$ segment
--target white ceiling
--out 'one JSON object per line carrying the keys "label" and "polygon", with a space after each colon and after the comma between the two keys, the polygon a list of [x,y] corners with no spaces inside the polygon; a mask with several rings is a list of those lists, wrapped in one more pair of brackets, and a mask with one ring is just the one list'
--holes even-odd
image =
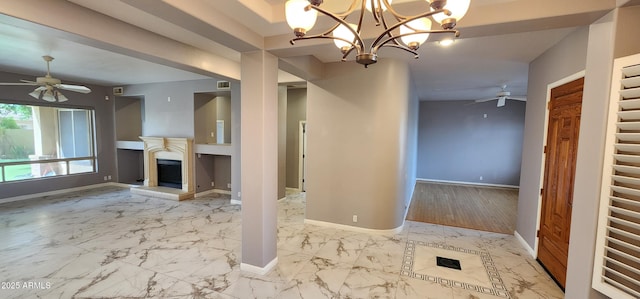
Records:
{"label": "white ceiling", "polygon": [[[382,49],[378,58],[393,57],[410,61],[411,70],[420,98],[424,100],[443,100],[480,99],[494,96],[501,84],[507,84],[513,95],[524,95],[526,91],[528,64],[538,56],[574,30],[576,26],[588,25],[605,13],[601,7],[615,6],[615,0],[564,0],[565,5],[556,9],[544,6],[555,2],[551,0],[473,0],[469,14],[459,24],[462,37],[450,48],[441,48],[434,42],[427,42],[419,51],[421,58],[415,61],[410,54],[394,49]],[[237,62],[240,58],[239,49],[263,46],[276,55],[283,58],[310,55],[323,62],[340,61],[341,55],[331,42],[313,46],[314,42],[301,41],[292,47],[287,42],[294,36],[284,20],[284,0],[119,0],[105,1],[83,0],[56,0],[111,17],[181,43]],[[193,73],[189,68],[172,67],[113,52],[107,47],[100,47],[101,42],[91,43],[73,37],[73,32],[59,33],[54,29],[22,22],[5,14],[0,16],[0,70],[40,76],[47,70],[41,56],[47,54],[56,58],[51,67],[52,74],[66,80],[111,86],[118,85],[187,80],[207,78],[206,72]],[[424,1],[408,0],[394,0],[394,7],[408,14],[427,7]],[[345,5],[343,0],[325,0],[324,9]],[[317,26],[328,23],[325,17]],[[562,15],[572,14],[571,19]]]}

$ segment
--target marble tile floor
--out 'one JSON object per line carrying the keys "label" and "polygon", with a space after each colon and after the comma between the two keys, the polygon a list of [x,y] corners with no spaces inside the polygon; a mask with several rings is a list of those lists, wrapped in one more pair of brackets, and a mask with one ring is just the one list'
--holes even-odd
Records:
{"label": "marble tile floor", "polygon": [[[106,187],[98,189],[0,205],[0,298],[439,298],[562,298],[564,294],[512,236],[408,221],[403,231],[394,235],[368,234],[304,224],[305,194],[291,194],[278,204],[278,263],[275,269],[264,277],[241,271],[241,223],[240,206],[230,204],[229,196],[217,195],[180,202],[131,194],[128,189]],[[462,271],[435,266],[435,255],[461,260]]]}

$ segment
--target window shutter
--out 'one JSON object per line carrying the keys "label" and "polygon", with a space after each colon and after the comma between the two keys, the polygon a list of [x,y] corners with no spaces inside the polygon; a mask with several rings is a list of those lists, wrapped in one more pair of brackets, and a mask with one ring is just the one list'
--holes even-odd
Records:
{"label": "window shutter", "polygon": [[593,288],[612,298],[640,298],[640,54],[614,60],[614,65],[605,149],[603,176],[601,189],[600,206],[593,277]]}

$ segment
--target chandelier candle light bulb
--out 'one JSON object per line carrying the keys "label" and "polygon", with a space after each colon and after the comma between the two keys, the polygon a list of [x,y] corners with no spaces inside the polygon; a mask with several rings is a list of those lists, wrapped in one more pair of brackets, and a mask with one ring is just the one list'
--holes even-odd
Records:
{"label": "chandelier candle light bulb", "polygon": [[[410,16],[406,16],[399,13],[391,6],[392,0],[352,0],[350,6],[345,12],[337,13],[330,12],[320,7],[324,0],[288,0],[285,5],[286,18],[296,37],[290,41],[293,46],[296,41],[312,39],[333,39],[335,44],[343,54],[342,60],[346,61],[351,52],[355,51],[356,61],[366,67],[377,62],[378,50],[383,47],[390,47],[404,50],[412,54],[417,59],[419,55],[416,51],[428,38],[430,34],[450,34],[454,37],[459,37],[459,31],[455,29],[458,21],[465,15],[468,10],[471,0],[425,0],[429,5],[423,12]],[[366,11],[372,14],[376,26],[380,26],[383,30],[367,48],[363,39],[363,18]],[[313,35],[306,35],[315,25],[318,12],[334,20],[337,23],[322,33]],[[347,19],[352,13],[357,16],[357,24],[349,23]],[[432,19],[441,25],[442,29],[432,30]]]}

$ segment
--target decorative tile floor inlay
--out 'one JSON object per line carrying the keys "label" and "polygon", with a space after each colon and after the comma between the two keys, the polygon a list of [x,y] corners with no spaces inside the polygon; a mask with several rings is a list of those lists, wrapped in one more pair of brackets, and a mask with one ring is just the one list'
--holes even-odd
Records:
{"label": "decorative tile floor inlay", "polygon": [[[504,298],[510,298],[509,293],[488,251],[473,250],[451,246],[438,243],[408,240],[406,244],[401,272],[401,275],[445,285],[454,288],[458,288],[496,296]],[[458,260],[462,266],[462,270],[439,266],[436,261],[438,257],[442,257]]]}

